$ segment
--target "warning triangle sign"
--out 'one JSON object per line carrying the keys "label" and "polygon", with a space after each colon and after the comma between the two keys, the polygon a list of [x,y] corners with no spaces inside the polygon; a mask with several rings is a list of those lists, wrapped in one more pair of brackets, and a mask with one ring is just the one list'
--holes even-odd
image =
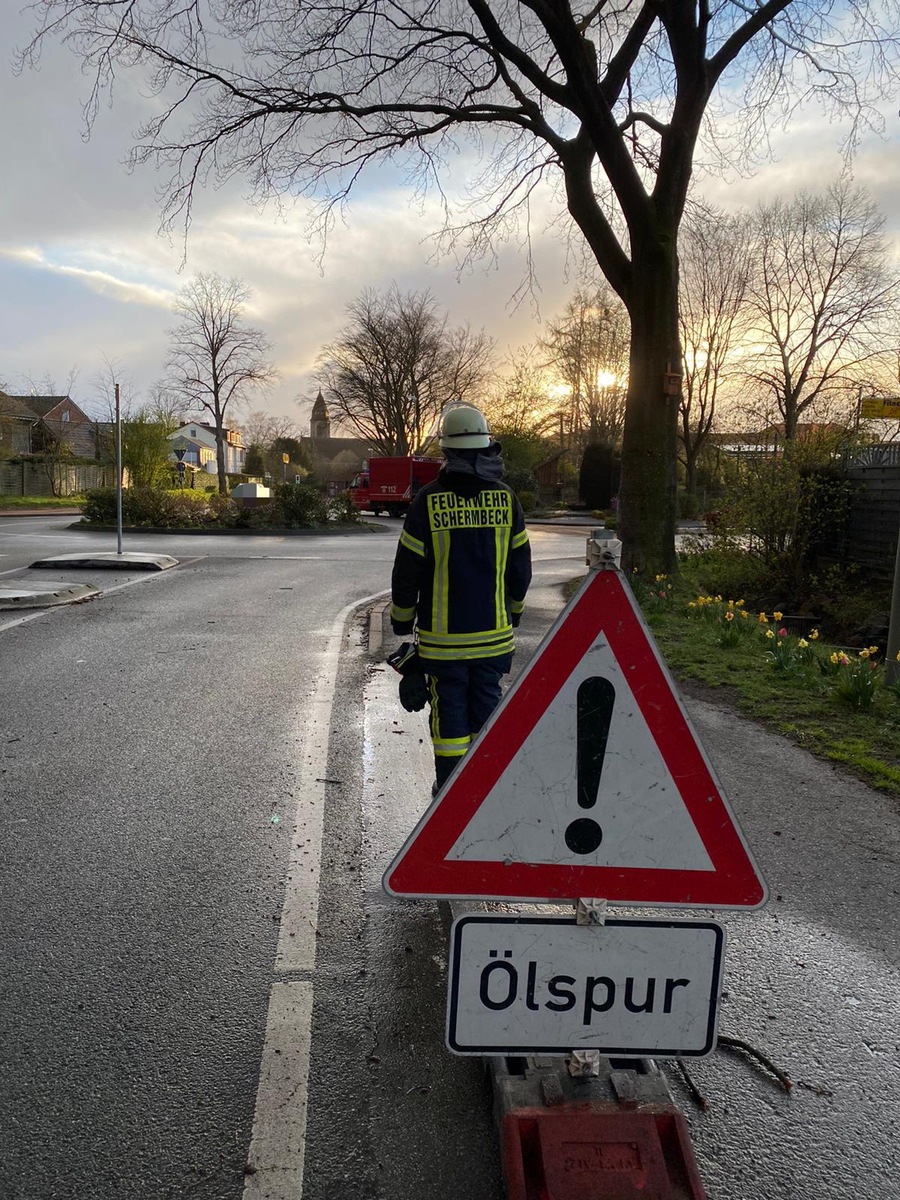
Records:
{"label": "warning triangle sign", "polygon": [[556,901],[599,896],[617,904],[669,907],[758,907],[766,901],[766,888],[629,588],[617,570],[592,571],[421,820],[383,878],[386,891],[399,896]]}

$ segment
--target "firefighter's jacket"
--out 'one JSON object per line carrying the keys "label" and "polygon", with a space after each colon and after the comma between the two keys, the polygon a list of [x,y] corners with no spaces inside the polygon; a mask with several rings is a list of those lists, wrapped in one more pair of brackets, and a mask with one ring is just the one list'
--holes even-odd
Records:
{"label": "firefighter's jacket", "polygon": [[410,507],[398,545],[393,568],[391,619],[397,631],[410,631],[415,620],[418,626],[419,655],[426,660],[453,660],[492,657],[508,654],[514,649],[513,619],[517,625],[531,577],[530,547],[522,508],[512,490],[505,484],[442,470],[438,478],[421,489]]}

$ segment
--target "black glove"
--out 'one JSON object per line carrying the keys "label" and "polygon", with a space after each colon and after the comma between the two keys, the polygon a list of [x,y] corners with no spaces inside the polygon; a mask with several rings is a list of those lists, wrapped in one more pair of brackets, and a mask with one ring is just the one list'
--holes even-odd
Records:
{"label": "black glove", "polygon": [[399,636],[403,636],[412,633],[414,628],[414,621],[402,622],[392,621],[391,620],[391,625],[394,635]]}
{"label": "black glove", "polygon": [[417,712],[425,708],[429,699],[429,691],[425,674],[414,670],[413,672],[401,676],[399,687],[400,702],[406,712]]}
{"label": "black glove", "polygon": [[401,675],[399,690],[401,706],[408,712],[416,712],[422,710],[428,702],[429,696],[428,684],[416,646],[411,643],[405,642],[387,658],[387,662]]}
{"label": "black glove", "polygon": [[517,628],[519,626],[521,619],[521,613],[511,613],[511,624],[513,628]]}

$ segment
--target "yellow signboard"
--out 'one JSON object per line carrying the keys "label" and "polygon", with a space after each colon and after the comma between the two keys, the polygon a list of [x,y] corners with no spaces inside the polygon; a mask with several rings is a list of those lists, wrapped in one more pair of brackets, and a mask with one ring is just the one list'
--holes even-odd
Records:
{"label": "yellow signboard", "polygon": [[290,462],[290,457],[288,453],[283,453],[281,457],[282,457],[282,462],[286,464]]}
{"label": "yellow signboard", "polygon": [[870,397],[861,397],[860,404],[860,417],[868,419],[900,419],[900,397]]}

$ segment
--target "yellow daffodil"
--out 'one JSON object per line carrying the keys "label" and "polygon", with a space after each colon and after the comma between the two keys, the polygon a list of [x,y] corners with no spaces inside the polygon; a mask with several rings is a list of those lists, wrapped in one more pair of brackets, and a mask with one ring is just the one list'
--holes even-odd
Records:
{"label": "yellow daffodil", "polygon": [[807,648],[809,644],[807,640],[801,637],[798,641],[798,647],[803,649]]}
{"label": "yellow daffodil", "polygon": [[758,618],[758,623],[766,623],[768,620],[767,616],[765,612],[760,612]]}
{"label": "yellow daffodil", "polygon": [[775,611],[773,614],[773,619],[777,622],[781,620],[783,616],[783,613],[779,611]]}
{"label": "yellow daffodil", "polygon": [[810,640],[814,641],[819,639],[819,630],[816,628],[811,631],[810,636]]}
{"label": "yellow daffodil", "polygon": [[731,611],[725,612],[725,620],[729,622],[733,621],[734,617],[734,613]]}
{"label": "yellow daffodil", "polygon": [[772,629],[766,630],[766,635],[767,639],[774,639],[776,635]]}

